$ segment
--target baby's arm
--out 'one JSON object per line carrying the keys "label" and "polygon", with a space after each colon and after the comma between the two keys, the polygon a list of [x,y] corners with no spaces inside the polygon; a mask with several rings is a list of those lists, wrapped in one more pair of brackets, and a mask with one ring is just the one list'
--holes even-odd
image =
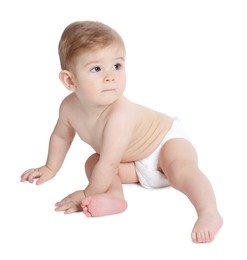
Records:
{"label": "baby's arm", "polygon": [[105,127],[103,134],[103,141],[100,152],[100,156],[99,160],[95,166],[91,176],[90,181],[88,185],[85,190],[85,195],[88,196],[105,193],[109,188],[112,182],[114,177],[118,172],[118,168],[124,154],[128,147],[129,143],[134,131],[136,122],[135,116],[135,112],[125,108],[120,111],[118,111],[112,115],[110,117]]}
{"label": "baby's arm", "polygon": [[75,135],[75,132],[66,121],[65,122],[61,116],[58,120],[54,130],[51,136],[49,144],[48,158],[47,159],[46,166],[54,172],[58,172],[61,166],[70,147]]}
{"label": "baby's arm", "polygon": [[50,138],[49,145],[47,160],[45,165],[36,169],[30,169],[24,172],[21,177],[21,182],[28,181],[33,184],[34,179],[38,179],[36,184],[40,184],[54,177],[62,165],[62,164],[72,142],[75,135],[75,132],[69,124],[66,117],[66,110],[63,104],[60,106],[59,118],[52,134]]}

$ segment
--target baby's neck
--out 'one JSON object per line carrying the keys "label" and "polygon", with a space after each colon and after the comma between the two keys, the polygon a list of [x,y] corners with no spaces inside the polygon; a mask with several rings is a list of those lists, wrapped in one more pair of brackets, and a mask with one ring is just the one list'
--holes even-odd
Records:
{"label": "baby's neck", "polygon": [[88,102],[82,101],[77,98],[78,102],[77,103],[78,110],[82,113],[84,117],[89,118],[97,118],[101,116],[108,108],[112,106],[112,104],[106,105],[101,105],[93,104]]}

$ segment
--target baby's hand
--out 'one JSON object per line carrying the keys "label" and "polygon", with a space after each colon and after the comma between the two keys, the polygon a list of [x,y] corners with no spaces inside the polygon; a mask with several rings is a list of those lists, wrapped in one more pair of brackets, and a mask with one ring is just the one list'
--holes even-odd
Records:
{"label": "baby's hand", "polygon": [[83,190],[79,190],[75,192],[74,192],[55,204],[56,208],[54,209],[57,211],[64,211],[65,214],[67,214],[75,212],[82,211],[82,209],[81,205],[82,201],[85,197],[84,191]]}
{"label": "baby's hand", "polygon": [[35,182],[34,181],[34,179],[38,179],[37,180],[36,184],[38,185],[43,183],[49,180],[55,176],[57,174],[53,172],[45,165],[39,168],[36,168],[30,169],[24,172],[21,176],[21,182],[23,182],[27,181],[31,183]]}

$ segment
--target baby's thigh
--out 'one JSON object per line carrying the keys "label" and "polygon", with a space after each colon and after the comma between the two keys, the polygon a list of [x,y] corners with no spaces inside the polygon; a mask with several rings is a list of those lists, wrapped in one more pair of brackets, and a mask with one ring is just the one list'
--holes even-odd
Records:
{"label": "baby's thigh", "polygon": [[183,138],[175,138],[166,142],[162,148],[159,157],[159,165],[162,170],[164,173],[168,173],[175,168],[179,167],[186,165],[194,165],[196,166],[198,162],[197,154],[195,149],[193,145],[187,140]]}
{"label": "baby's thigh", "polygon": [[120,178],[122,183],[128,184],[131,183],[135,183],[139,182],[136,172],[135,166],[134,162],[130,162],[128,163],[120,163],[118,170],[118,174]]}

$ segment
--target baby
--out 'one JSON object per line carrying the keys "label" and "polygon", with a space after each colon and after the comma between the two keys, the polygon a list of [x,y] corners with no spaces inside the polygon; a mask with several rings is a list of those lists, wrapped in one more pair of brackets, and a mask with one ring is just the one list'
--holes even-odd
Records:
{"label": "baby", "polygon": [[123,212],[127,207],[122,188],[123,183],[138,183],[147,188],[158,188],[170,185],[187,196],[195,208],[198,218],[193,228],[191,236],[193,241],[200,243],[212,241],[222,225],[223,221],[217,209],[215,194],[209,181],[199,168],[196,151],[188,139],[185,131],[180,120],[129,101],[123,94],[126,84],[125,59],[125,47],[121,36],[113,29],[103,23],[88,21],[79,21],[71,24],[65,28],[59,43],[59,54],[62,70],[59,75],[60,80],[71,93],[62,101],[59,111],[59,117],[50,139],[47,160],[44,166],[27,170],[21,175],[21,182],[27,181],[32,183],[37,179],[36,184],[42,184],[55,176],[61,167],[75,135],[76,134],[94,149],[95,153],[88,158],[85,164],[85,169],[89,182],[85,189],[74,192],[56,204],[56,211],[62,211],[66,214],[82,210],[86,216],[101,216]]}

